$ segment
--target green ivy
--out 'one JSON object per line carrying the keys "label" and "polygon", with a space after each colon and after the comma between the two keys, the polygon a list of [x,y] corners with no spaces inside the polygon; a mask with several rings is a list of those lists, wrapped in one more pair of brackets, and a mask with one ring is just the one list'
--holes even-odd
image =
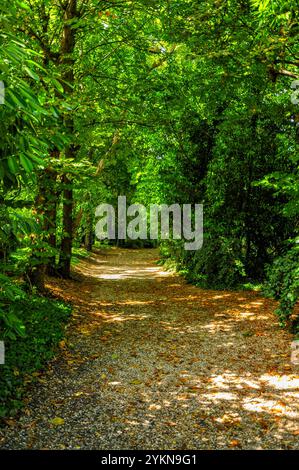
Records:
{"label": "green ivy", "polygon": [[[0,379],[0,417],[4,417],[15,414],[23,405],[22,398],[25,388],[25,378],[28,383],[28,376],[34,372],[40,370],[54,355],[59,341],[65,336],[65,327],[70,317],[71,312],[71,308],[67,305],[59,301],[51,300],[37,296],[22,295],[18,294],[14,299],[13,303],[15,314],[18,314],[18,320],[24,328],[25,334],[17,335],[5,335],[2,328],[2,334],[0,339],[5,340],[5,365],[0,365],[1,374]],[[7,294],[12,295],[13,289]],[[15,325],[10,325],[15,329]]]}
{"label": "green ivy", "polygon": [[293,247],[285,254],[275,260],[268,270],[268,276],[265,291],[265,293],[279,300],[279,308],[275,311],[279,317],[282,326],[288,326],[297,334],[299,321],[298,317],[292,318],[294,308],[299,298],[299,248],[298,244]]}

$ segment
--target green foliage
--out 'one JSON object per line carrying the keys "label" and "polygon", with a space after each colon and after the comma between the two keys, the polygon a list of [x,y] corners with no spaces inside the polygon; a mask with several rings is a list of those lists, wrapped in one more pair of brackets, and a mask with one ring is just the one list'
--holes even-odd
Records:
{"label": "green foliage", "polygon": [[26,181],[35,167],[43,162],[43,155],[47,148],[36,132],[36,126],[42,118],[48,115],[47,110],[41,105],[32,85],[29,81],[28,76],[34,82],[40,80],[34,69],[40,67],[36,59],[40,55],[29,49],[13,32],[13,28],[17,15],[17,10],[20,6],[19,2],[14,3],[4,0],[1,10],[0,25],[1,29],[0,40],[0,77],[5,86],[5,96],[4,103],[0,107],[0,146],[1,150],[0,163],[0,179],[5,187],[16,186],[20,175]]}
{"label": "green foliage", "polygon": [[241,251],[238,239],[228,239],[224,237],[213,238],[213,236],[206,234],[204,240],[204,247],[200,250],[196,252],[191,252],[185,251],[182,245],[177,243],[171,245],[167,254],[165,252],[165,247],[161,255],[172,258],[175,262],[177,269],[191,282],[202,287],[209,288],[235,288],[241,285],[246,277],[244,262],[240,256]]}
{"label": "green foliage", "polygon": [[22,398],[25,388],[25,384],[31,381],[30,374],[41,369],[49,359],[51,359],[55,353],[58,342],[64,337],[65,325],[69,318],[71,309],[60,301],[56,301],[36,296],[22,295],[15,295],[15,288],[8,286],[5,295],[6,300],[9,296],[13,296],[14,313],[18,315],[19,320],[24,326],[26,334],[21,336],[15,337],[2,335],[1,339],[5,338],[5,347],[6,351],[5,360],[5,365],[1,365],[0,386],[0,416],[3,417],[16,413],[22,405]]}
{"label": "green foliage", "polygon": [[0,332],[3,331],[3,338],[8,338],[12,340],[16,340],[17,336],[25,337],[25,328],[22,322],[19,317],[19,311],[20,301],[25,298],[25,294],[20,287],[17,286],[11,279],[1,273],[0,276]]}
{"label": "green foliage", "polygon": [[295,332],[299,332],[299,321],[298,317],[292,318],[294,307],[299,298],[299,246],[297,244],[283,255],[275,259],[272,265],[269,267],[265,293],[279,300],[279,307],[276,312],[279,317],[281,325],[291,327]]}
{"label": "green foliage", "polygon": [[72,250],[72,264],[75,265],[79,264],[81,260],[89,257],[90,256],[90,252],[83,248],[78,248],[74,247]]}

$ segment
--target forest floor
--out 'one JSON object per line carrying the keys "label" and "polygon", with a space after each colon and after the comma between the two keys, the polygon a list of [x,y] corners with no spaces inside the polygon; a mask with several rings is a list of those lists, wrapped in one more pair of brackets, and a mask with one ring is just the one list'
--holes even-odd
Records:
{"label": "forest floor", "polygon": [[158,253],[154,250],[111,249],[102,251],[81,262],[74,270],[78,280],[66,281],[49,280],[49,289],[74,305],[74,313],[65,341],[60,343],[61,353],[38,378],[37,383],[29,389],[25,407],[19,420],[10,420],[7,427],[0,431],[0,448],[13,449],[157,449],[299,449],[299,370],[290,364],[290,335],[279,328],[273,313],[276,303],[250,291],[238,292],[203,290],[187,284],[184,279],[157,266]]}

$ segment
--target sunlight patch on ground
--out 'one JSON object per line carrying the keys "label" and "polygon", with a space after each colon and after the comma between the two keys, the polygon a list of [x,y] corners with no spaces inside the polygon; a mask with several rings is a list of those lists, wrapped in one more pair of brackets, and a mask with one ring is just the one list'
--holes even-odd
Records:
{"label": "sunlight patch on ground", "polygon": [[281,376],[275,376],[264,374],[261,378],[261,380],[265,382],[269,385],[278,390],[282,390],[299,389],[299,377],[297,376],[289,376],[285,375]]}
{"label": "sunlight patch on ground", "polygon": [[238,396],[237,395],[230,392],[211,392],[205,394],[205,398],[212,400],[210,401],[229,400],[237,400]]}
{"label": "sunlight patch on ground", "polygon": [[299,418],[299,413],[293,410],[284,403],[279,401],[273,400],[268,400],[265,398],[248,398],[243,400],[243,408],[248,411],[262,413],[266,413],[265,412],[273,414],[277,414],[289,417],[290,418]]}
{"label": "sunlight patch on ground", "polygon": [[93,276],[98,279],[113,280],[134,279],[147,278],[152,275],[154,277],[162,277],[170,275],[169,271],[163,271],[158,267],[151,267],[140,269],[141,268],[131,269],[124,269],[116,267],[117,268],[110,268],[105,272]]}
{"label": "sunlight patch on ground", "polygon": [[225,322],[212,322],[205,325],[202,325],[201,324],[200,329],[208,331],[211,334],[216,334],[220,331],[219,330],[228,332],[233,328],[228,324],[223,323]]}
{"label": "sunlight patch on ground", "polygon": [[231,297],[231,294],[227,293],[228,294],[215,295],[211,297],[211,298],[216,300],[225,298],[230,297]]}
{"label": "sunlight patch on ground", "polygon": [[119,312],[116,314],[104,312],[95,312],[92,314],[101,318],[101,319],[107,323],[121,322],[132,321],[141,321],[146,319],[150,317],[148,315],[136,314],[125,314],[125,312]]}

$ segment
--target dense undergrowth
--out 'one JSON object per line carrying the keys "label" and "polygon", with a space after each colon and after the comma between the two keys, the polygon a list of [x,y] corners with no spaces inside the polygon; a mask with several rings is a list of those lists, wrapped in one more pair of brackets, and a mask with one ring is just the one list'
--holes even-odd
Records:
{"label": "dense undergrowth", "polygon": [[279,305],[275,312],[278,315],[281,327],[286,327],[293,333],[299,336],[299,320],[298,313],[295,309],[299,299],[299,245],[295,244],[279,257],[275,258],[274,261],[265,268],[265,275],[261,280],[251,279],[247,276],[242,261],[232,252],[225,252],[225,247],[217,252],[213,258],[208,250],[202,250],[195,254],[182,251],[179,247],[172,243],[164,243],[161,247],[161,262],[168,267],[177,271],[187,279],[187,281],[199,287],[217,289],[246,290],[250,289],[260,291],[261,294],[274,299],[278,301]]}
{"label": "dense undergrowth", "polygon": [[27,292],[7,277],[1,276],[0,299],[0,322],[1,340],[5,341],[5,364],[0,366],[0,418],[14,415],[23,405],[22,398],[27,385],[34,380],[34,373],[42,369],[55,354],[59,342],[65,334],[65,328],[71,313],[71,308],[62,302]]}

